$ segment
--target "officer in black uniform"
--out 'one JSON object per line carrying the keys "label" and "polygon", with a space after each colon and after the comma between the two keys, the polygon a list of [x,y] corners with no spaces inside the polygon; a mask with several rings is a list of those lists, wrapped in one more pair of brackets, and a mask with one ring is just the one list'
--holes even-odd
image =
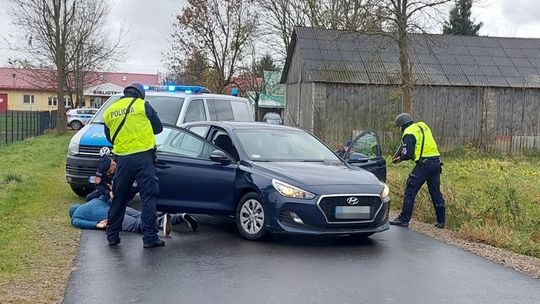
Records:
{"label": "officer in black uniform", "polygon": [[445,202],[442,194],[440,190],[440,175],[442,171],[442,164],[440,160],[440,154],[430,128],[423,122],[415,122],[410,114],[406,113],[402,113],[397,116],[395,121],[396,126],[400,127],[403,134],[402,139],[402,150],[395,155],[392,163],[398,163],[405,160],[412,160],[416,162],[416,165],[409,176],[406,186],[403,205],[401,214],[395,219],[389,222],[392,225],[407,227],[411,219],[416,195],[424,183],[427,183],[429,192],[434,206],[437,221],[434,225],[439,228],[444,228],[445,222]]}
{"label": "officer in black uniform", "polygon": [[98,168],[96,174],[95,181],[96,189],[85,197],[87,202],[93,199],[105,196],[107,200],[111,199],[112,181],[116,167],[115,161],[108,155],[103,155],[99,161]]}
{"label": "officer in black uniform", "polygon": [[143,85],[136,83],[132,83],[124,89],[124,97],[113,103],[105,110],[104,117],[106,138],[112,143],[117,165],[116,173],[113,182],[113,197],[108,216],[107,238],[110,245],[117,245],[120,241],[119,233],[121,229],[127,203],[130,199],[130,195],[133,183],[137,182],[142,203],[143,243],[144,248],[160,247],[165,246],[165,242],[158,237],[156,225],[156,212],[155,197],[160,193],[155,170],[155,134],[159,134],[163,128],[162,124],[156,112],[145,99],[145,91]]}

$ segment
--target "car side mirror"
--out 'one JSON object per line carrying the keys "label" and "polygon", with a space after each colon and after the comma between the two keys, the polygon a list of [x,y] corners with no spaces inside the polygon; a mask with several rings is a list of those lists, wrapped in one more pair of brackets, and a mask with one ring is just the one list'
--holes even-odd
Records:
{"label": "car side mirror", "polygon": [[348,162],[353,163],[361,163],[369,161],[369,157],[368,156],[361,153],[354,153],[350,154],[347,160]]}
{"label": "car side mirror", "polygon": [[226,164],[231,163],[231,159],[226,155],[226,153],[220,150],[215,150],[211,153],[210,158],[210,160],[221,163],[222,164]]}

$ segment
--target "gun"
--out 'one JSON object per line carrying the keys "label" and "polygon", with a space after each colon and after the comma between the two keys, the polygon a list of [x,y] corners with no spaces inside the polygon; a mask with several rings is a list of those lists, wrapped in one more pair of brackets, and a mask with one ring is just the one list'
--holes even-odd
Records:
{"label": "gun", "polygon": [[393,153],[392,160],[393,160],[400,156],[404,147],[403,143],[401,143],[398,147],[394,154]]}

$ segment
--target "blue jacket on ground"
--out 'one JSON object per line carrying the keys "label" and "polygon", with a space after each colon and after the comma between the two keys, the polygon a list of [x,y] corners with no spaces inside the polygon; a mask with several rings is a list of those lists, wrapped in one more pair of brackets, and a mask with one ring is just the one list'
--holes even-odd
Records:
{"label": "blue jacket on ground", "polygon": [[[71,222],[74,227],[82,229],[97,229],[96,224],[106,219],[107,221],[110,204],[107,198],[103,195],[84,204],[73,204],[68,211],[71,218]],[[124,218],[121,227],[122,231],[142,233],[143,229],[141,218],[141,212],[130,207],[126,207]],[[172,225],[180,224],[183,220],[181,214],[171,214],[171,221]],[[163,220],[163,215],[156,218],[156,227],[160,227]]]}

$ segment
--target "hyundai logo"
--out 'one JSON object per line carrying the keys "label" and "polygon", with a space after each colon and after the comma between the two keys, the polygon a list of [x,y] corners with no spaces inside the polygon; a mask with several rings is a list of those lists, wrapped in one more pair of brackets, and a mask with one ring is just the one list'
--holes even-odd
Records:
{"label": "hyundai logo", "polygon": [[350,197],[348,198],[347,198],[346,202],[350,205],[355,205],[359,203],[359,202],[358,198],[354,197]]}

